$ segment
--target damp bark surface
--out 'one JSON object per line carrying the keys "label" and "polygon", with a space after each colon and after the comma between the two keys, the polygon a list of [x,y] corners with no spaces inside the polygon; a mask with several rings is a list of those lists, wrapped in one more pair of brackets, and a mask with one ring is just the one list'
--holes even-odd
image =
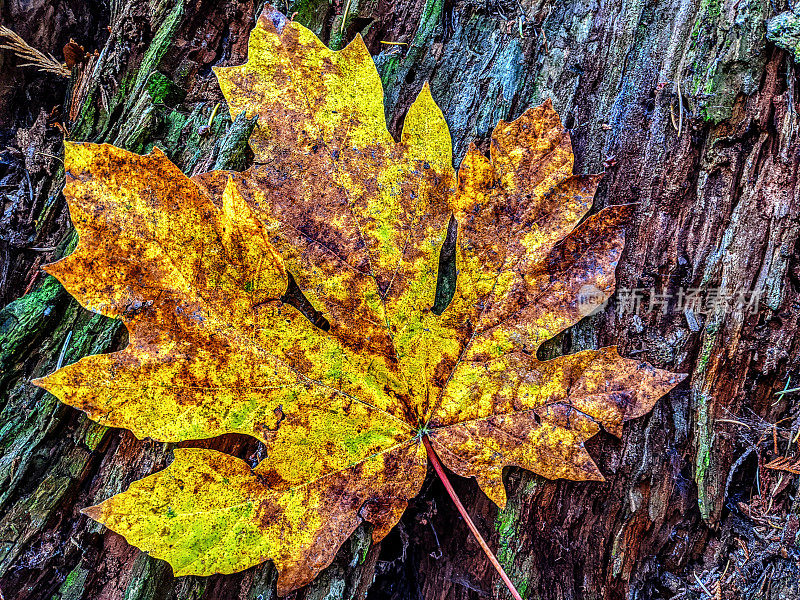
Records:
{"label": "damp bark surface", "polygon": [[[605,172],[594,207],[635,202],[614,296],[606,307],[542,347],[540,359],[617,343],[623,355],[690,376],[646,416],[625,425],[622,441],[603,433],[589,442],[606,482],[548,481],[514,467],[506,470],[507,506],[500,512],[472,481],[451,475],[454,487],[524,599],[702,598],[799,597],[797,474],[766,467],[778,458],[796,459],[800,400],[800,381],[798,321],[800,314],[800,208],[797,65],[787,41],[767,33],[769,22],[792,7],[767,0],[637,0],[488,2],[441,0],[323,2],[303,0],[276,7],[312,29],[336,49],[361,32],[383,79],[390,132],[397,138],[407,109],[427,80],[452,132],[457,165],[473,140],[485,149],[494,123],[512,119],[549,98],[571,132],[577,173]],[[103,428],[28,382],[82,356],[121,348],[126,342],[121,324],[83,310],[40,266],[67,254],[76,244],[63,195],[60,122],[73,140],[108,142],[141,154],[158,145],[185,173],[246,168],[252,157],[246,143],[254,124],[241,117],[231,123],[211,67],[244,63],[248,36],[262,7],[249,2],[115,2],[101,7],[77,0],[52,6],[39,2],[0,4],[0,19],[32,44],[61,58],[61,47],[72,37],[90,53],[66,81],[17,66],[11,53],[0,54],[0,71],[14,90],[0,90],[0,204],[0,591],[4,599],[265,599],[275,597],[275,571],[268,563],[230,576],[174,578],[167,563],[148,557],[79,512],[170,463],[174,446],[138,439],[128,432]],[[292,598],[453,599],[506,598],[507,592],[432,473],[400,523],[382,543],[371,547],[367,527],[357,529],[325,572]],[[202,443],[253,462],[263,457],[263,447],[242,437],[227,436]]]}

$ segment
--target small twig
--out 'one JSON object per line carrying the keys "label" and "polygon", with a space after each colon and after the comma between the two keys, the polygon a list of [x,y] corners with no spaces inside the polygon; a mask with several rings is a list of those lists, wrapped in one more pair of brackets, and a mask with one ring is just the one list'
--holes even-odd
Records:
{"label": "small twig", "polygon": [[63,346],[58,359],[56,367],[56,371],[62,367],[65,357],[68,346],[72,336],[72,330],[70,330],[67,335]]}
{"label": "small twig", "polygon": [[38,155],[44,156],[55,159],[63,163],[63,159],[60,157],[55,155],[40,151],[36,151],[35,154]]}
{"label": "small twig", "polygon": [[[790,388],[791,382],[791,376],[788,376],[786,383],[782,391],[773,394],[778,397],[772,405],[774,406],[783,401],[783,398],[786,394],[795,392],[800,390],[800,388]],[[790,448],[792,442],[791,441],[787,447],[787,455]]]}
{"label": "small twig", "polygon": [[28,66],[36,68],[41,71],[52,73],[65,78],[69,77],[72,72],[56,60],[52,55],[46,54],[27,44],[18,34],[4,26],[0,26],[0,39],[4,38],[9,41],[0,45],[0,49],[7,50],[26,62],[17,65],[21,67]]}
{"label": "small twig", "polygon": [[340,35],[344,34],[346,22],[349,13],[351,2],[351,0],[347,0],[343,11],[342,16],[340,31]]}
{"label": "small twig", "polygon": [[694,578],[701,587],[708,595],[712,600],[714,600],[714,596],[703,583],[699,578],[696,573],[693,573]]}
{"label": "small twig", "polygon": [[544,53],[545,55],[549,54],[549,44],[543,27],[539,27],[539,33],[542,39],[542,41],[544,45]]}
{"label": "small twig", "polygon": [[385,41],[381,40],[380,43],[383,44],[387,45],[406,46],[408,45],[408,43],[402,42],[389,41]]}
{"label": "small twig", "polygon": [[34,260],[33,267],[33,274],[23,293],[23,296],[26,296],[30,291],[42,272],[43,271],[39,268],[41,265],[41,256],[39,256]]}
{"label": "small twig", "polygon": [[796,388],[791,388],[782,390],[779,392],[777,392],[773,395],[780,396],[781,396],[788,393],[791,393],[800,391],[800,387],[794,387]]}
{"label": "small twig", "polygon": [[772,428],[773,446],[773,453],[776,455],[780,454],[779,453],[777,435],[777,427],[774,423]]}
{"label": "small twig", "polygon": [[749,429],[752,429],[752,427],[746,423],[733,419],[716,419],[717,424],[718,423],[730,423],[735,424],[746,427]]}
{"label": "small twig", "polygon": [[432,447],[429,439],[427,435],[423,435],[422,440],[429,458],[437,474],[454,503],[456,507],[472,533],[507,587],[515,600],[522,600],[520,595],[503,569],[498,560],[485,541],[477,529],[474,523],[466,511],[451,484],[438,457]]}
{"label": "small twig", "polygon": [[779,457],[764,465],[768,469],[788,472],[794,474],[800,474],[800,459],[793,460],[787,457]]}
{"label": "small twig", "polygon": [[737,541],[739,545],[745,556],[745,562],[749,561],[750,559],[750,553],[748,548],[746,544],[741,538],[737,538]]}
{"label": "small twig", "polygon": [[212,125],[214,120],[218,113],[220,106],[221,103],[218,102],[215,106],[209,118],[207,126],[210,128]]}
{"label": "small twig", "polygon": [[769,574],[770,576],[773,568],[773,564],[769,564],[765,570],[763,571],[762,575],[759,579],[759,581],[763,580],[759,589],[758,596],[761,596],[768,581],[770,581]]}
{"label": "small twig", "polygon": [[[760,473],[760,467],[757,465],[755,472],[755,479],[757,492],[759,496],[761,496]],[[760,463],[760,456],[757,452],[757,457]],[[756,447],[760,446],[761,441],[760,439]]]}

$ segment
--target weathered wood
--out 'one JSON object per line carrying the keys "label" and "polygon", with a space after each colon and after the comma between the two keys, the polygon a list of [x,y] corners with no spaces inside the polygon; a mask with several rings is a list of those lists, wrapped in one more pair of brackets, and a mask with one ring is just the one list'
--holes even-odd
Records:
{"label": "weathered wood", "polygon": [[[621,442],[603,433],[591,442],[606,483],[547,482],[515,468],[508,471],[509,504],[501,513],[470,481],[455,478],[454,485],[525,598],[560,599],[707,597],[697,579],[712,591],[726,568],[721,597],[799,597],[797,476],[763,467],[776,454],[800,454],[789,442],[799,428],[797,392],[774,396],[792,378],[791,388],[800,385],[798,318],[800,314],[800,199],[796,67],[789,52],[768,42],[766,20],[790,8],[767,0],[531,0],[527,2],[303,0],[279,7],[338,47],[361,31],[385,82],[387,117],[396,135],[406,109],[427,79],[448,120],[459,160],[471,141],[485,142],[494,124],[550,97],[572,132],[577,172],[607,171],[595,205],[638,203],[619,271],[619,289],[647,289],[645,305],[633,312],[620,293],[603,314],[588,318],[541,350],[544,357],[619,342],[624,353],[642,357],[661,367],[691,373],[691,378],[658,404],[651,415],[628,425]],[[275,573],[267,564],[234,576],[173,579],[167,564],[145,556],[79,514],[78,508],[98,502],[169,462],[170,447],[101,428],[26,382],[64,362],[125,344],[118,324],[80,309],[51,278],[38,275],[38,265],[66,253],[73,242],[61,189],[60,141],[43,116],[35,123],[16,116],[18,154],[6,153],[0,177],[5,248],[1,297],[10,304],[0,312],[0,585],[4,598],[272,599]],[[246,165],[248,122],[231,123],[223,106],[205,138],[198,131],[222,98],[209,66],[241,64],[257,7],[247,0],[181,2],[114,2],[105,18],[112,29],[98,58],[75,70],[63,110],[71,138],[107,141],[141,153],[157,144],[188,173]],[[395,531],[378,547],[369,549],[367,529],[359,529],[324,575],[295,598],[466,598],[508,597],[436,480],[430,479]],[[728,308],[706,315],[676,309],[676,297],[688,288],[761,294],[756,314]],[[211,444],[255,461],[257,446],[229,435]],[[673,299],[648,311],[652,290]]]}

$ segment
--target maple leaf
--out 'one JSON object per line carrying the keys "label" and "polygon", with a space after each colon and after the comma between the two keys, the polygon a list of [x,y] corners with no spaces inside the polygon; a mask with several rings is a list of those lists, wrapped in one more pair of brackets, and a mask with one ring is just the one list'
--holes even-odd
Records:
{"label": "maple leaf", "polygon": [[[216,450],[180,448],[171,466],[132,484],[128,490],[84,511],[154,556],[169,561],[176,575],[232,573],[271,559],[277,567],[280,595],[310,582],[362,521],[372,522],[374,541],[386,536],[420,488],[427,473],[426,440],[452,471],[474,479],[501,508],[506,502],[502,468],[516,465],[549,478],[603,479],[583,444],[602,427],[619,437],[623,421],[643,415],[683,377],[619,355],[613,346],[540,362],[536,357],[538,345],[582,318],[579,292],[587,286],[603,299],[610,297],[630,206],[609,206],[586,219],[600,176],[574,175],[570,138],[549,102],[495,128],[488,158],[472,146],[455,175],[447,126],[426,85],[407,113],[399,143],[386,130],[381,81],[360,36],[340,52],[329,51],[310,31],[267,8],[252,33],[247,64],[215,70],[233,116],[243,111],[259,120],[251,139],[256,164],[245,173],[211,172],[189,179],[157,149],[144,157],[107,145],[65,143],[66,197],[80,241],[74,253],[47,268],[86,308],[125,322],[130,344],[120,352],[86,357],[35,382],[104,425],[127,428],[137,436],[172,443],[240,432],[264,442],[268,456],[253,469],[244,461]],[[457,275],[454,294],[446,308],[434,311],[442,246],[454,240]]]}

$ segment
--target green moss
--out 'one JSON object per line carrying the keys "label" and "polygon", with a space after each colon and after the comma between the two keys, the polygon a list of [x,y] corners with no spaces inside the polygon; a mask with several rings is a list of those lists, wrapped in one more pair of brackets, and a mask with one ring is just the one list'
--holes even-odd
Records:
{"label": "green moss", "polygon": [[158,111],[148,95],[142,94],[131,112],[131,118],[124,120],[118,135],[113,141],[114,145],[139,154],[149,153],[153,146],[153,134],[158,128],[160,122]]}
{"label": "green moss", "polygon": [[350,539],[350,551],[352,558],[350,564],[351,568],[366,562],[367,555],[372,544],[372,527],[367,522],[354,531]]}
{"label": "green moss", "polygon": [[152,558],[144,553],[140,553],[133,564],[130,581],[124,593],[123,600],[154,600],[162,597],[159,590],[171,575],[169,565],[164,561]]}
{"label": "green moss", "polygon": [[698,360],[695,372],[698,375],[702,374],[705,370],[712,354],[717,332],[717,327],[714,322],[710,322],[706,328],[706,334],[703,338],[700,356]]}
{"label": "green moss", "polygon": [[[698,503],[702,517],[707,520],[711,517],[711,513],[713,506],[710,495],[714,493],[713,485],[707,479],[715,473],[711,470],[713,445],[715,439],[712,416],[710,411],[713,404],[713,398],[709,396],[705,390],[696,390],[693,395],[695,399],[696,423],[694,436],[696,451],[694,476],[698,489]],[[701,350],[694,373],[696,379],[701,381],[715,349],[715,343],[720,324],[718,320],[710,319],[703,337]]]}
{"label": "green moss", "polygon": [[249,146],[248,141],[257,121],[257,115],[248,120],[242,111],[230,125],[220,141],[219,148],[213,170],[243,170],[247,167],[248,158],[247,154]]}
{"label": "green moss", "polygon": [[[294,20],[302,25],[315,32],[318,36],[322,35],[326,20],[331,4],[331,0],[299,0],[290,4],[286,14],[291,15],[295,13]],[[343,7],[347,0],[343,0]]]}
{"label": "green moss", "polygon": [[108,427],[99,424],[92,421],[87,420],[88,426],[84,438],[84,443],[89,449],[93,451],[97,449],[101,443],[109,429]]}
{"label": "green moss", "polygon": [[75,124],[70,133],[70,139],[81,140],[87,140],[95,128],[96,123],[99,118],[99,111],[96,103],[98,91],[96,87],[89,92],[78,113]]}
{"label": "green moss", "polygon": [[[100,91],[100,78],[95,80],[93,86],[87,93],[87,99],[83,104],[69,137],[76,140],[108,141],[116,135],[115,131],[120,125],[124,126],[128,121],[127,117],[134,116],[133,107],[141,100],[142,92],[146,90],[149,94],[148,98],[149,102],[168,102],[181,96],[181,89],[175,84],[167,84],[163,75],[158,74],[151,80],[151,75],[157,68],[173,41],[184,14],[183,2],[179,1],[170,11],[165,4],[153,8],[152,15],[166,14],[136,71],[126,73],[112,98],[107,100],[108,90]],[[117,42],[121,47],[128,43],[120,31]],[[104,108],[97,108],[102,96]],[[137,143],[141,146],[145,143],[139,139]]]}
{"label": "green moss", "polygon": [[374,58],[381,80],[384,90],[388,89],[397,78],[397,73],[400,66],[399,54],[392,54],[382,53]]}
{"label": "green moss", "polygon": [[695,463],[695,479],[698,489],[698,505],[703,519],[708,520],[711,515],[712,503],[710,502],[707,478],[711,469],[714,435],[709,410],[712,400],[702,391],[697,396],[698,403],[697,410],[696,440],[697,448]]}
{"label": "green moss", "polygon": [[159,65],[163,57],[172,43],[184,14],[183,2],[179,1],[167,16],[157,31],[143,58],[135,78],[132,88],[133,92],[132,99],[138,96],[139,90],[143,88],[152,73]]}
{"label": "green moss", "polygon": [[767,27],[766,37],[777,46],[786,50],[791,53],[795,62],[800,64],[800,5],[796,5],[795,12],[786,11],[768,20]]}
{"label": "green moss", "polygon": [[53,596],[51,600],[79,600],[83,598],[85,584],[90,573],[90,571],[84,568],[79,564],[69,573],[64,581],[58,589],[58,593]]}
{"label": "green moss", "polygon": [[186,97],[186,91],[176,84],[170,79],[158,71],[153,71],[148,78],[145,87],[154,104],[163,104],[172,105],[180,102]]}
{"label": "green moss", "polygon": [[[505,508],[499,511],[495,523],[495,529],[498,535],[498,545],[497,558],[521,595],[527,597],[528,591],[532,587],[532,577],[536,574],[530,564],[521,565],[515,564],[515,559],[519,558],[520,545],[517,534],[517,528],[520,522],[522,506],[535,492],[542,480],[537,476],[527,472],[519,471],[519,478],[509,496]],[[508,592],[501,582],[495,590],[497,597],[506,597]]]}
{"label": "green moss", "polygon": [[704,119],[716,123],[731,117],[734,102],[740,93],[751,94],[757,90],[765,62],[764,34],[767,5],[757,0],[743,0],[737,4],[734,12],[726,11],[722,0],[702,0],[697,10],[695,22],[690,35],[690,44],[685,58],[687,67],[679,76],[685,75],[689,80],[688,85],[684,84],[686,94],[685,103],[691,105],[693,112]]}
{"label": "green moss", "polygon": [[48,275],[32,292],[10,303],[0,311],[0,375],[0,380],[10,375],[13,370],[13,364],[31,342],[31,332],[43,330],[43,321],[53,314],[59,303],[64,297],[63,289],[56,279]]}
{"label": "green moss", "polygon": [[515,528],[519,520],[519,512],[518,507],[510,503],[503,509],[498,512],[495,528],[499,535],[501,551],[499,554],[508,554],[510,547],[510,541],[515,535]]}
{"label": "green moss", "polygon": [[402,54],[383,52],[374,59],[386,94],[386,109],[391,112],[393,104],[402,83],[412,69],[419,68],[424,62],[431,41],[439,30],[444,6],[444,0],[427,0],[422,12],[418,26],[411,43]]}
{"label": "green moss", "polygon": [[177,110],[173,110],[165,115],[163,124],[164,128],[164,132],[163,136],[165,151],[168,157],[174,162],[176,156],[180,150],[179,141],[183,130],[187,121],[187,116]]}
{"label": "green moss", "polygon": [[353,21],[358,16],[362,0],[344,0],[341,2],[342,12],[336,15],[331,25],[330,38],[328,45],[332,50],[338,50],[344,47],[348,41],[346,35],[349,28]]}
{"label": "green moss", "polygon": [[444,5],[444,0],[427,0],[426,4],[423,10],[419,25],[413,41],[412,46],[422,47],[426,45],[428,40],[435,32],[436,28],[440,21]]}

